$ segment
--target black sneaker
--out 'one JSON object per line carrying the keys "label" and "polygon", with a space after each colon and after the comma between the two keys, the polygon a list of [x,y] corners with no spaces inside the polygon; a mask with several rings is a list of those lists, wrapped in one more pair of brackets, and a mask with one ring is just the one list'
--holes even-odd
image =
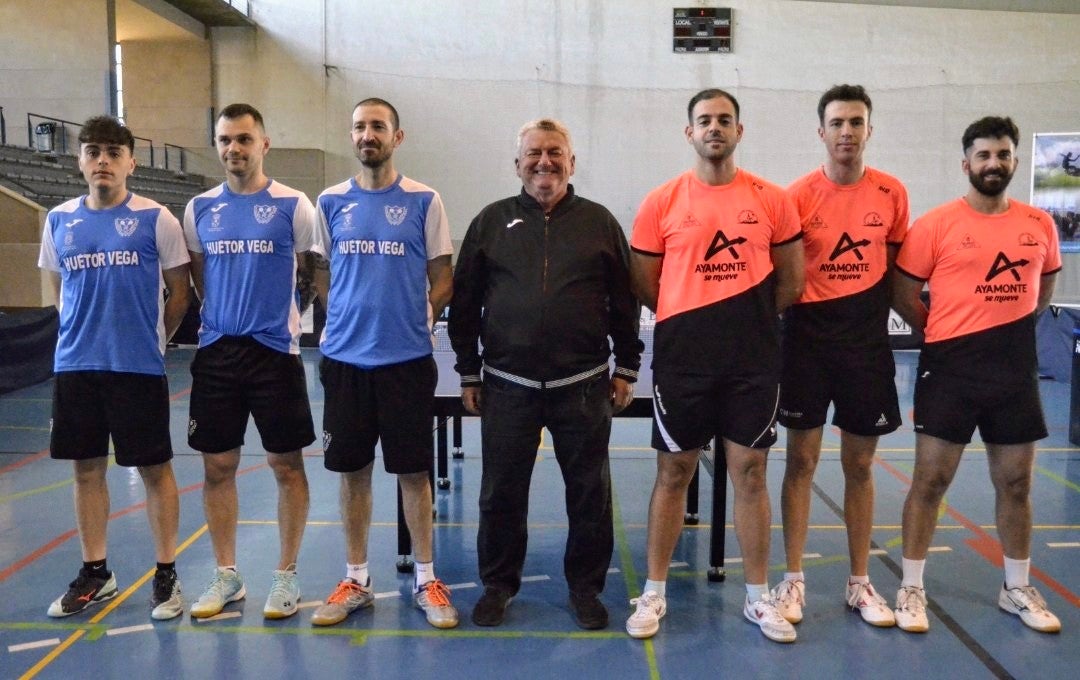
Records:
{"label": "black sneaker", "polygon": [[581,596],[571,593],[569,597],[570,607],[578,626],[583,629],[592,630],[607,628],[608,623],[608,611],[602,602],[595,596]]}
{"label": "black sneaker", "polygon": [[107,578],[98,577],[90,573],[83,567],[74,581],[69,584],[69,590],[50,605],[47,611],[49,617],[65,617],[80,612],[90,605],[111,599],[117,595],[118,591],[114,573],[110,572]]}
{"label": "black sneaker", "polygon": [[174,570],[164,571],[159,570],[155,574],[152,587],[152,608],[151,617],[156,620],[167,620],[182,615],[184,606],[181,585],[177,574]]}
{"label": "black sneaker", "polygon": [[472,616],[473,623],[479,626],[497,626],[502,624],[505,616],[505,612],[512,598],[508,593],[494,588],[485,588],[484,592],[473,609]]}

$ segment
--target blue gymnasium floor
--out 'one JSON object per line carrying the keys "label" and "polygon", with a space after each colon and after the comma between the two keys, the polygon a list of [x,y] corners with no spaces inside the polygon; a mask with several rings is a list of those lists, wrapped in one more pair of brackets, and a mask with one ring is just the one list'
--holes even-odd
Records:
{"label": "blue gymnasium floor", "polygon": [[[995,607],[1001,571],[991,563],[998,548],[993,523],[993,496],[980,444],[971,445],[949,494],[927,568],[931,629],[925,636],[871,627],[845,608],[842,597],[847,568],[845,537],[840,519],[842,482],[835,433],[828,433],[816,480],[807,550],[808,606],[795,645],[771,643],[740,615],[744,592],[737,545],[729,526],[727,541],[727,583],[707,583],[709,482],[704,478],[701,495],[702,523],[683,531],[669,582],[669,613],[653,641],[628,639],[622,625],[643,579],[646,511],[654,467],[647,420],[617,419],[611,442],[616,509],[616,547],[604,600],[613,614],[607,631],[582,632],[569,615],[561,566],[565,526],[561,482],[546,439],[534,475],[527,578],[501,629],[477,629],[467,618],[480,593],[475,560],[476,507],[480,474],[477,420],[464,422],[465,460],[450,461],[451,490],[436,493],[436,567],[462,614],[462,626],[449,632],[431,629],[406,596],[411,578],[397,574],[393,481],[379,469],[369,555],[377,603],[334,628],[314,629],[309,614],[343,574],[344,550],[338,512],[336,475],[324,471],[316,447],[307,453],[313,503],[299,563],[305,608],[291,620],[263,621],[261,610],[277,554],[276,489],[252,426],[241,467],[238,549],[249,598],[227,607],[223,617],[201,624],[188,617],[152,623],[148,612],[152,558],[139,475],[113,465],[109,473],[112,504],[109,563],[120,581],[121,596],[68,619],[48,619],[44,610],[75,575],[80,559],[72,512],[70,465],[47,459],[50,382],[0,397],[0,624],[0,678],[277,678],[281,677],[528,678],[866,677],[889,678],[1075,677],[1080,655],[1080,451],[1067,442],[1068,385],[1044,381],[1042,389],[1052,436],[1041,444],[1034,481],[1033,579],[1063,623],[1060,635],[1037,634]],[[198,596],[215,566],[201,508],[202,463],[185,442],[189,349],[168,352],[177,479],[182,492],[178,568],[189,598]],[[890,602],[899,580],[901,506],[913,465],[913,437],[908,427],[882,439],[875,471],[878,495],[871,577]],[[767,473],[774,507],[770,583],[775,584],[784,569],[779,507],[784,430]],[[898,352],[898,381],[905,415],[910,411],[915,354]],[[304,350],[316,421],[321,420],[322,392],[315,378],[316,352]]]}

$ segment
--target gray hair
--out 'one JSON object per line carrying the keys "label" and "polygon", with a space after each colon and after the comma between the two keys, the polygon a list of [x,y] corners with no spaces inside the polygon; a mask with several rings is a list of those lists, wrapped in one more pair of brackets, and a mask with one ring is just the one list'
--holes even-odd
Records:
{"label": "gray hair", "polygon": [[556,132],[562,135],[565,139],[571,155],[573,154],[573,149],[571,136],[569,130],[564,124],[557,120],[552,118],[541,118],[527,122],[522,126],[517,135],[516,148],[517,154],[520,156],[523,140],[528,133],[534,130],[538,130],[548,132]]}

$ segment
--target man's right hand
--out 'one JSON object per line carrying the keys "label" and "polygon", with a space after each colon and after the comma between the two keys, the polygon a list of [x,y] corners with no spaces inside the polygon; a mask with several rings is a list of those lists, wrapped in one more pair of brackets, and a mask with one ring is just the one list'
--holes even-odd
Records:
{"label": "man's right hand", "polygon": [[476,386],[471,386],[467,387],[463,387],[461,396],[463,405],[467,412],[474,415],[480,415],[481,397],[481,388]]}

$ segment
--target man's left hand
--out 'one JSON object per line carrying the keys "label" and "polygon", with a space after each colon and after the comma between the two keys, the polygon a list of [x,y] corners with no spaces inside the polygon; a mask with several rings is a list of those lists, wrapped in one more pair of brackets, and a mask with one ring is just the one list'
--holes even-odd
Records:
{"label": "man's left hand", "polygon": [[619,377],[613,377],[611,381],[611,398],[613,410],[613,414],[617,414],[626,408],[630,404],[634,397],[634,384]]}

